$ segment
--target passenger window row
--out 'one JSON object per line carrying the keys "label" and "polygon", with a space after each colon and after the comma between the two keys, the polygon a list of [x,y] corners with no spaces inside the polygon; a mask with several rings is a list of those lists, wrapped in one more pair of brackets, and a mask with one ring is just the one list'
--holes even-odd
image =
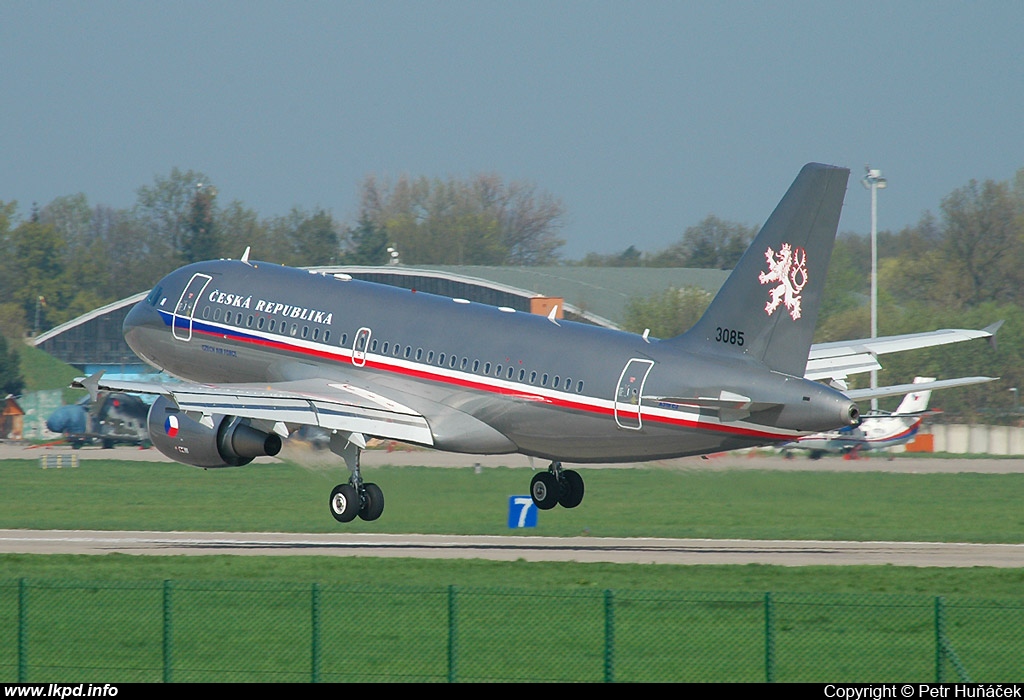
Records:
{"label": "passenger window row", "polygon": [[330,341],[331,335],[330,329],[322,329],[318,326],[311,327],[305,324],[301,326],[296,322],[289,323],[286,319],[279,322],[278,319],[237,312],[232,319],[232,312],[218,307],[211,310],[211,306],[205,306],[202,311],[202,318],[209,320],[212,313],[212,321],[217,322],[223,321],[238,327],[253,328],[282,334],[326,343]]}
{"label": "passenger window row", "polygon": [[[476,359],[471,362],[468,358],[442,352],[438,353],[420,348],[413,349],[410,345],[391,344],[387,341],[371,340],[367,350],[365,334],[359,334],[355,341],[355,351],[377,353],[399,357],[429,364],[467,371],[477,374],[537,385],[582,393],[584,388],[584,380],[577,380],[574,388],[572,378],[549,374],[510,365],[489,362]],[[343,332],[340,343],[342,347],[347,346],[348,334]]]}
{"label": "passenger window row", "polygon": [[[530,384],[583,393],[584,380],[577,380],[574,388],[572,377],[562,377],[514,366],[477,360],[470,362],[469,358],[421,348],[414,349],[410,346],[371,339],[368,351],[392,356],[460,370]],[[330,342],[331,331],[317,326],[312,327],[282,320],[238,312],[232,317],[232,312],[219,307],[211,309],[207,304],[202,311],[202,317],[208,320],[212,314],[214,323],[222,321],[239,327],[253,328],[325,343]],[[366,343],[367,334],[357,334],[355,345],[356,352],[367,352]],[[343,333],[339,343],[341,347],[348,347],[348,333]]]}

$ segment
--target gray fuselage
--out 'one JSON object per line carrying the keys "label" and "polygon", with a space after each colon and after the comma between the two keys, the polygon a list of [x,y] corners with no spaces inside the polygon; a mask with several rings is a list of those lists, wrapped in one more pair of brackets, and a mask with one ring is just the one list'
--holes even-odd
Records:
{"label": "gray fuselage", "polygon": [[201,383],[273,383],[313,379],[342,382],[407,405],[428,419],[436,449],[483,454],[516,452],[566,462],[629,462],[701,454],[788,441],[848,424],[852,403],[844,394],[816,382],[777,372],[742,354],[724,353],[700,341],[670,343],[633,334],[367,282],[341,278],[268,263],[225,260],[192,264],[167,275],[125,320],[125,339],[141,358],[179,378]]}

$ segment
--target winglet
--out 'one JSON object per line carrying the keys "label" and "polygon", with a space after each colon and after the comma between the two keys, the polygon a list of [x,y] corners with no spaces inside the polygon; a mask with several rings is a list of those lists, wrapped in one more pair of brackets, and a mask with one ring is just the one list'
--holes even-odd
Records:
{"label": "winglet", "polygon": [[1000,320],[984,328],[983,331],[990,333],[989,340],[990,346],[994,349],[996,349],[996,333],[1003,324],[1004,324],[1005,320]]}
{"label": "winglet", "polygon": [[85,388],[89,393],[91,401],[95,402],[98,398],[99,384],[101,378],[106,370],[102,370],[84,378],[77,378],[72,382],[71,387],[76,388]]}

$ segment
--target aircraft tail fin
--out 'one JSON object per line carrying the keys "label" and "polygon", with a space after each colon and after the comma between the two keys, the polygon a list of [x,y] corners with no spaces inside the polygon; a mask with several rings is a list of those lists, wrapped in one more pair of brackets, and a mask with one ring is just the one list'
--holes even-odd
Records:
{"label": "aircraft tail fin", "polygon": [[[929,403],[931,393],[931,389],[921,389],[923,390],[908,392],[892,415],[902,415],[920,413],[926,411]],[[921,377],[915,377],[914,384],[923,384],[935,381],[935,378]]]}
{"label": "aircraft tail fin", "polygon": [[746,356],[759,361],[776,371],[800,377],[804,374],[849,177],[849,169],[814,163],[805,165],[724,284],[701,319],[688,331],[665,342],[677,343],[695,351]]}

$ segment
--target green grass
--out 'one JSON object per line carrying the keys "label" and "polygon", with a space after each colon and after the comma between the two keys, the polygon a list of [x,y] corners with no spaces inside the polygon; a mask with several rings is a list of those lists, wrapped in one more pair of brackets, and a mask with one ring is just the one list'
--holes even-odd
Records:
{"label": "green grass", "polygon": [[[331,487],[348,476],[344,468],[313,468],[284,464],[206,471],[168,463],[82,461],[76,469],[41,469],[35,460],[0,461],[0,528],[273,531],[296,532],[414,532],[460,534],[507,534],[507,498],[527,491],[530,472],[522,469],[489,469],[367,468],[363,474],[383,487],[388,504],[380,521],[338,524],[328,514],[327,499]],[[541,512],[538,528],[514,533],[542,536],[621,536],[1005,542],[1024,543],[1024,475],[640,470],[603,469],[586,471],[587,495],[579,509]],[[1010,597],[1024,596],[1024,570],[986,568],[695,566],[468,561],[343,557],[200,557],[0,555],[0,578],[26,577],[119,580],[196,579],[454,585],[687,590],[873,592]]]}
{"label": "green grass", "polygon": [[[775,681],[788,682],[925,682],[935,679],[936,600],[927,596],[784,594],[534,588],[319,584],[276,582],[145,581],[134,582],[0,581],[0,673],[0,681],[126,682],[131,681],[307,681],[316,658],[324,681],[445,681],[453,670],[460,681],[599,681],[605,677],[607,654],[613,654],[616,681],[759,682],[766,678],[766,648],[772,648]],[[1019,602],[948,598],[941,602],[949,643],[975,682],[1013,682],[1019,675],[1022,646],[1019,631],[1024,608]],[[953,675],[946,657],[947,679],[966,679]]]}
{"label": "green grass", "polygon": [[[82,460],[77,468],[41,469],[35,460],[0,461],[0,527],[47,529],[109,529],[322,532],[400,532],[507,535],[508,496],[527,494],[531,472],[519,468],[487,468],[476,474],[472,468],[383,467],[364,469],[364,478],[382,485],[386,498],[386,511],[379,521],[338,524],[328,514],[327,499],[332,486],[348,477],[343,467],[308,468],[290,464],[264,464],[232,469],[201,470],[179,464]],[[730,470],[598,469],[586,471],[587,496],[580,508],[540,512],[538,527],[527,531],[531,535],[562,536],[864,540],[889,540],[1024,543],[1024,474],[919,474],[884,472],[801,472]]]}
{"label": "green grass", "polygon": [[374,585],[393,584],[423,586],[503,586],[526,589],[634,589],[658,591],[861,593],[956,595],[984,598],[1024,598],[1024,570],[986,567],[964,568],[926,568],[887,566],[825,566],[793,567],[758,565],[697,565],[581,563],[400,558],[301,556],[275,557],[247,556],[214,556],[50,555],[0,554],[0,578],[63,579],[82,581],[150,581],[173,580],[253,581]]}
{"label": "green grass", "polygon": [[19,340],[8,340],[10,347],[17,349],[19,355],[21,372],[25,380],[24,393],[43,390],[64,389],[64,403],[73,403],[87,394],[84,390],[67,389],[72,380],[83,375],[80,370],[57,359],[45,352]]}
{"label": "green grass", "polygon": [[[935,679],[935,599],[943,597],[953,649],[976,681],[1005,682],[1019,674],[1021,651],[1019,631],[1024,615],[1024,568],[697,566],[316,556],[142,556],[110,555],[0,555],[0,655],[0,681],[16,681],[19,644],[26,645],[28,681],[158,682],[170,658],[175,681],[308,681],[312,662],[310,609],[323,613],[318,651],[324,681],[445,681],[452,610],[450,591],[456,591],[459,681],[597,681],[603,678],[607,620],[614,619],[615,678],[622,681],[760,682],[765,678],[765,601],[772,599],[777,681],[927,682]],[[81,460],[78,468],[45,469],[28,459],[0,461],[0,528],[24,528],[505,534],[508,496],[525,493],[531,473],[526,469],[366,468],[365,476],[383,486],[388,503],[381,521],[338,524],[328,515],[327,493],[348,471],[286,464],[203,471],[178,464]],[[798,538],[1024,542],[1023,475],[719,471],[599,469],[586,471],[587,495],[579,509],[542,512],[534,535]],[[171,618],[174,643],[168,648],[164,634]]]}

